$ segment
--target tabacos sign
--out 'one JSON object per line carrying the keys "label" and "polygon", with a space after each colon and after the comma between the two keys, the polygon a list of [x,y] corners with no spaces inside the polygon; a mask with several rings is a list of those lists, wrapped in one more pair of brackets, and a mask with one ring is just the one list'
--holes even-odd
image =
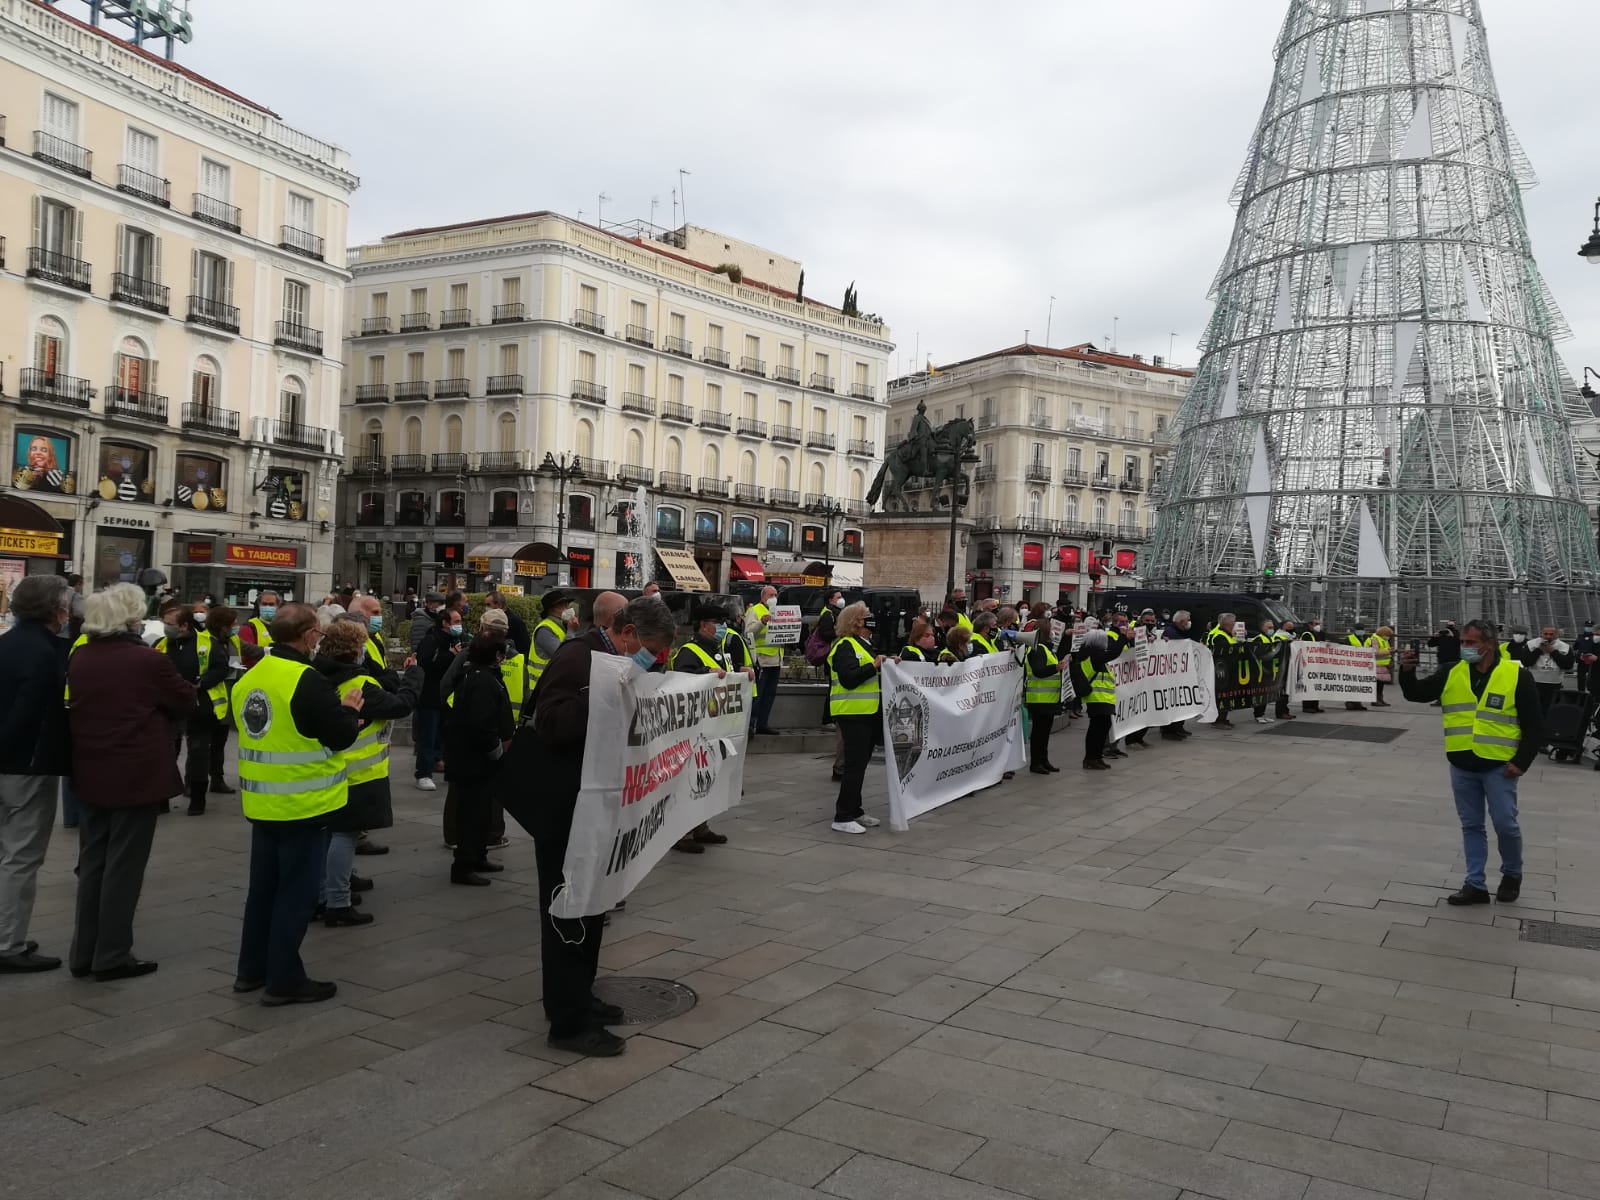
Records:
{"label": "tabacos sign", "polygon": [[298,568],[298,548],[292,547],[237,543],[224,543],[223,563],[230,565],[240,565],[261,567]]}

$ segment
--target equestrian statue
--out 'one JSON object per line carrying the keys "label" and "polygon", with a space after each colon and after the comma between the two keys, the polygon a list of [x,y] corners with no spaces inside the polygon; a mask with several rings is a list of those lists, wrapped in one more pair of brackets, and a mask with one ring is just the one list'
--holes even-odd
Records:
{"label": "equestrian statue", "polygon": [[962,457],[977,444],[974,422],[967,418],[958,418],[935,430],[927,419],[924,404],[919,402],[910,433],[888,454],[866,497],[869,507],[882,497],[884,511],[908,511],[904,495],[907,480],[926,479],[934,488],[953,483],[957,485],[958,503],[965,501],[970,482],[961,470]]}

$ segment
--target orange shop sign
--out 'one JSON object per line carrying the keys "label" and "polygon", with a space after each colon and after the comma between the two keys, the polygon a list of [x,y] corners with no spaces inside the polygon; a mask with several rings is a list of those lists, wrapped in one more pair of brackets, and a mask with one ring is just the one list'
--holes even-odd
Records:
{"label": "orange shop sign", "polygon": [[298,568],[299,551],[297,547],[264,545],[228,542],[224,544],[223,562],[229,565],[287,568]]}

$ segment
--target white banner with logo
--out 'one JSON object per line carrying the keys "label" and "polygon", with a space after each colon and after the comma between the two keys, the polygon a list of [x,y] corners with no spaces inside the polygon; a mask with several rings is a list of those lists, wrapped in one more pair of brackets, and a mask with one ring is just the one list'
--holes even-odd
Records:
{"label": "white banner with logo", "polygon": [[1337,643],[1296,640],[1292,642],[1286,696],[1292,700],[1317,701],[1374,702],[1377,697],[1376,652],[1373,648]]}
{"label": "white banner with logo", "polygon": [[1217,713],[1215,699],[1215,664],[1210,650],[1201,643],[1190,641],[1154,641],[1128,649],[1109,665],[1116,678],[1117,701],[1111,737],[1116,740],[1139,730],[1192,719],[1215,720]]}
{"label": "white banner with logo", "polygon": [[779,605],[772,607],[767,627],[767,640],[770,645],[799,645],[803,624],[802,612],[799,606]]}
{"label": "white banner with logo", "polygon": [[569,918],[607,913],[643,879],[677,839],[737,803],[742,790],[751,684],[744,674],[643,673],[625,656],[592,655],[586,754],[564,865],[565,888],[551,909],[556,917]]}
{"label": "white banner with logo", "polygon": [[911,819],[1000,781],[1004,772],[1021,768],[1025,760],[1020,716],[1025,670],[1011,654],[981,655],[955,665],[884,661],[881,677],[891,827],[904,832]]}

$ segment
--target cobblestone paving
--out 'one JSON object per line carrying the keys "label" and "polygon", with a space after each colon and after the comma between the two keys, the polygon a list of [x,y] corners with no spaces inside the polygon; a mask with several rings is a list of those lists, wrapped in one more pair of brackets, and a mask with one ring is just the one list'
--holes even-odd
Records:
{"label": "cobblestone paving", "polygon": [[[1401,704],[1386,712],[1320,718],[1406,728],[1390,746],[1259,736],[1254,724],[1153,747],[1097,776],[1076,771],[1082,725],[1056,737],[1061,776],[1018,778],[924,818],[906,835],[833,836],[826,758],[754,757],[745,806],[717,822],[732,844],[662,863],[607,934],[605,970],[683,979],[701,998],[688,1014],[633,1034],[623,1058],[580,1062],[545,1047],[531,846],[518,832],[491,889],[450,888],[433,796],[415,792],[402,765],[391,855],[357,860],[376,880],[372,927],[310,932],[307,964],[341,986],[334,1003],[269,1011],[230,993],[248,843],[236,802],[163,820],[140,912],[138,952],[162,962],[152,977],[106,985],[54,975],[0,980],[0,1197],[228,1200],[245,1197],[783,1200],[984,1200],[1007,1197],[1155,1200],[1525,1200],[1600,1196],[1600,953],[1519,941],[1519,916],[1600,926],[1600,816],[1594,772],[1541,760],[1522,787],[1528,870],[1520,904],[1452,911],[1442,904],[1462,868],[1435,710]],[[47,952],[64,953],[71,928],[73,842],[58,830],[42,880],[34,933]],[[880,779],[868,804],[884,816]]]}

